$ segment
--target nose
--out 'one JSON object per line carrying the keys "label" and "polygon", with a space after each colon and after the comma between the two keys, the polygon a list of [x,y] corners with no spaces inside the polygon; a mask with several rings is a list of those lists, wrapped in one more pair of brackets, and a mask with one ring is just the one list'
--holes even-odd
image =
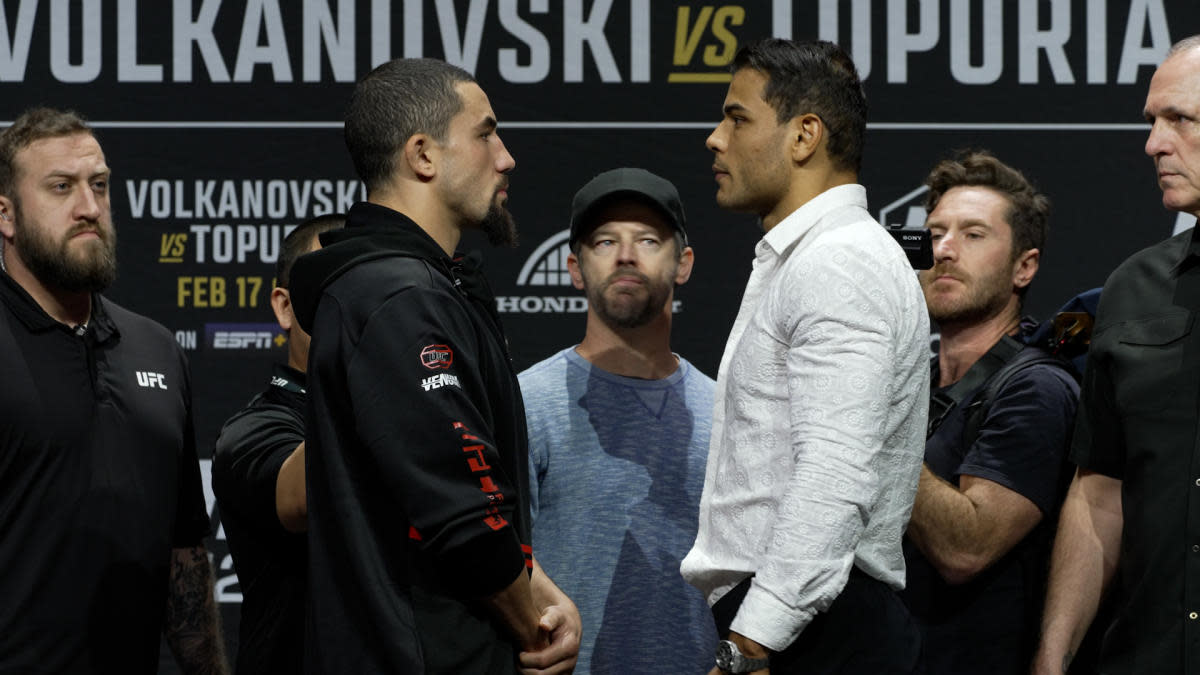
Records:
{"label": "nose", "polygon": [[950,232],[945,232],[933,244],[933,253],[935,263],[955,260],[957,256],[956,240]]}
{"label": "nose", "polygon": [[77,220],[85,220],[91,222],[99,221],[104,208],[101,202],[101,198],[93,189],[91,185],[84,184],[80,190],[81,196],[76,200],[75,207],[75,216]]}
{"label": "nose", "polygon": [[723,120],[710,134],[706,140],[705,145],[711,152],[718,153],[724,150],[725,143],[725,133],[724,131],[725,123]]}
{"label": "nose", "polygon": [[499,144],[499,154],[496,163],[496,168],[499,173],[507,173],[511,171],[515,168],[515,160],[508,151],[502,140],[497,136],[497,140]]}
{"label": "nose", "polygon": [[1170,150],[1170,144],[1167,137],[1167,133],[1164,128],[1164,123],[1161,118],[1157,118],[1152,124],[1150,133],[1147,139],[1144,150],[1146,154],[1152,157],[1156,157],[1163,154],[1168,154]]}
{"label": "nose", "polygon": [[636,248],[636,241],[629,239],[622,239],[618,245],[617,256],[617,264],[626,265],[637,265]]}

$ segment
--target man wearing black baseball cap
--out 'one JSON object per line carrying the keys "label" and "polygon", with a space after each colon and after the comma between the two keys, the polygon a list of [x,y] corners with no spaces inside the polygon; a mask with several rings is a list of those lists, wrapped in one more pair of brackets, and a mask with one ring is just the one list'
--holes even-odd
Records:
{"label": "man wearing black baseball cap", "polygon": [[568,268],[575,286],[586,292],[589,305],[585,336],[579,345],[565,349],[519,375],[530,434],[530,484],[534,547],[545,570],[578,605],[584,625],[577,672],[660,673],[666,665],[673,672],[702,672],[709,666],[716,643],[715,623],[703,595],[675,572],[696,533],[696,517],[709,441],[714,382],[669,348],[674,289],[689,279],[695,255],[687,244],[684,209],[673,183],[640,168],[619,168],[599,174],[580,189],[572,203]]}
{"label": "man wearing black baseball cap", "polygon": [[665,222],[681,239],[678,251],[682,255],[688,244],[683,207],[675,186],[669,181],[644,169],[625,167],[610,170],[597,175],[577,192],[573,200],[570,230],[570,248],[576,253],[579,240],[595,222],[595,217],[607,206],[618,200],[636,201],[656,209]]}

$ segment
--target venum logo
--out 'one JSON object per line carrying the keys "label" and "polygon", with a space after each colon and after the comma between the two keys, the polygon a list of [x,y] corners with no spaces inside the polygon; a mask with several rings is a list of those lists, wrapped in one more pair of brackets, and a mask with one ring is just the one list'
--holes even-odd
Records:
{"label": "venum logo", "polygon": [[139,386],[147,388],[158,388],[164,390],[168,388],[165,382],[165,374],[146,371],[136,371],[136,378]]}
{"label": "venum logo", "polygon": [[461,388],[460,382],[458,377],[454,375],[446,373],[442,373],[422,379],[421,386],[426,392],[449,385]]}
{"label": "venum logo", "polygon": [[422,365],[429,369],[448,369],[453,362],[453,352],[447,345],[441,344],[431,344],[423,348],[420,356]]}
{"label": "venum logo", "polygon": [[[569,229],[565,229],[551,236],[536,248],[524,264],[518,276],[516,286],[523,287],[573,288],[567,265],[567,257],[569,253]],[[562,296],[516,295],[512,296],[500,296],[496,297],[497,311],[501,313],[585,313],[587,309],[587,299],[579,295]]]}

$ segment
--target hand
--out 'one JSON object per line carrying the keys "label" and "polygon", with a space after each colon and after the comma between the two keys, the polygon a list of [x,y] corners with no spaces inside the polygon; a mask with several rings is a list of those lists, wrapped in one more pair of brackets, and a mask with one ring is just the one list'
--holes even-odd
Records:
{"label": "hand", "polygon": [[573,672],[577,660],[582,630],[582,624],[580,616],[574,604],[566,606],[552,605],[545,609],[539,621],[539,629],[549,637],[549,645],[536,651],[524,651],[519,654],[522,675],[567,675]]}
{"label": "hand", "polygon": [[[753,671],[748,675],[769,675],[769,668]],[[709,673],[708,675],[729,675],[725,672],[716,667],[714,667]]]}

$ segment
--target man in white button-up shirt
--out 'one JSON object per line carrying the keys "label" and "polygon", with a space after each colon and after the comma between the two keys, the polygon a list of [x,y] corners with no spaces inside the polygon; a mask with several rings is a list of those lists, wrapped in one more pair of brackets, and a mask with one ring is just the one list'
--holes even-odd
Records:
{"label": "man in white button-up shirt", "polygon": [[856,183],[865,132],[866,101],[852,60],[833,43],[768,40],[743,48],[735,58],[733,78],[723,108],[723,120],[709,138],[721,207],[758,214],[766,234],[756,247],[753,270],[719,368],[711,445],[695,545],[681,565],[683,576],[709,596],[722,638],[713,672],[894,673],[912,672],[920,648],[915,628],[893,590],[904,587],[905,569],[901,546],[922,462],[929,382],[928,318],[920,287],[903,251],[868,212],[864,188]]}

